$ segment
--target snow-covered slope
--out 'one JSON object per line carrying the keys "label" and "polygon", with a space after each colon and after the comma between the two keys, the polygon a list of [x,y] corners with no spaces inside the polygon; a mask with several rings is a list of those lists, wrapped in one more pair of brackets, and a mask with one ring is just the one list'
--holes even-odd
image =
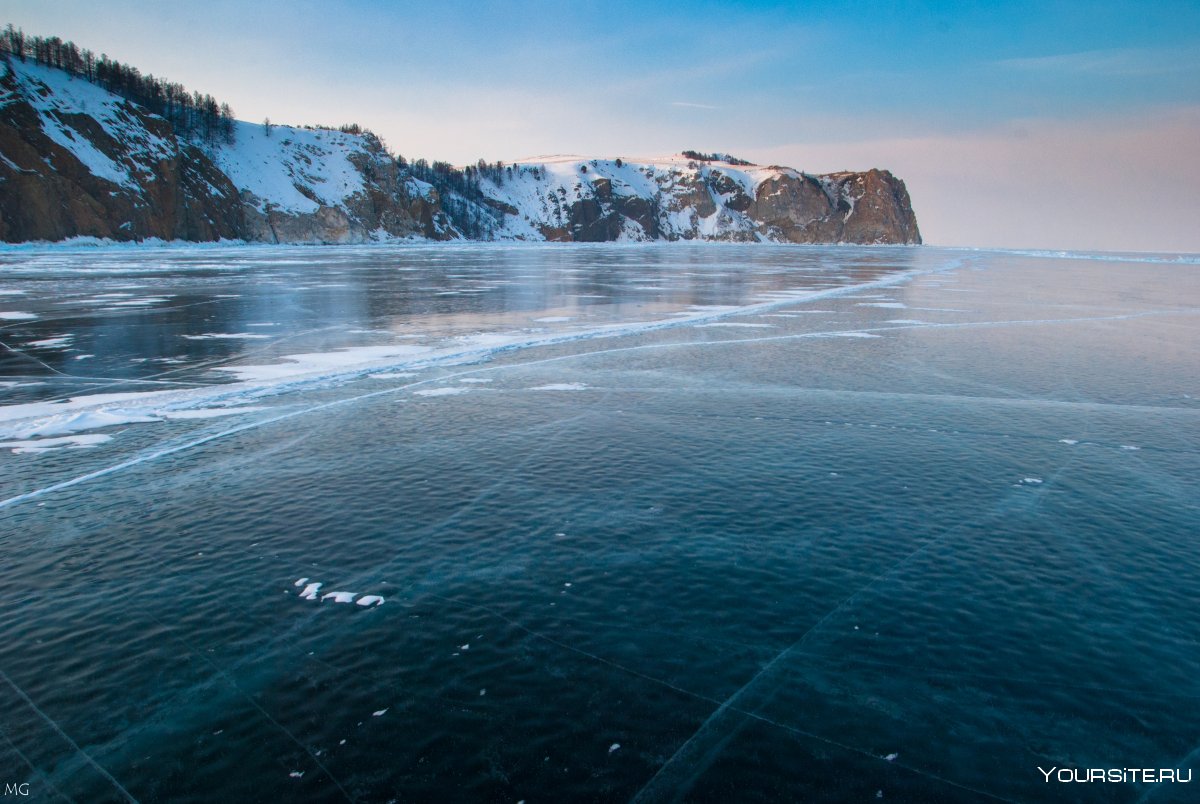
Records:
{"label": "snow-covered slope", "polygon": [[120,239],[160,238],[198,240],[230,238],[270,242],[346,243],[408,237],[579,241],[730,240],[789,242],[921,242],[903,183],[883,171],[812,176],[788,168],[691,159],[682,155],[648,159],[591,159],[575,156],[537,157],[512,164],[453,169],[446,164],[400,163],[368,132],[234,122],[229,138],[179,134],[166,118],[62,70],[0,56],[0,239],[14,241],[87,235]]}
{"label": "snow-covered slope", "polygon": [[921,242],[903,183],[883,171],[812,176],[787,167],[698,160],[675,154],[667,157],[606,160],[571,156],[535,157],[484,174],[478,185],[487,205],[502,211],[488,235],[500,239],[601,240],[718,240],[788,242]]}
{"label": "snow-covered slope", "polygon": [[[171,158],[175,149],[173,142],[151,131],[127,109],[124,100],[84,80],[73,77],[62,71],[28,62],[15,61],[11,67],[17,87],[0,93],[0,104],[6,105],[19,99],[26,100],[37,113],[45,135],[76,157],[95,176],[130,189],[135,188],[139,181],[153,176],[152,165],[159,160]],[[93,141],[101,134],[124,145],[122,159]],[[99,131],[87,122],[88,117],[98,125]],[[11,68],[4,66],[0,70],[7,71]]]}

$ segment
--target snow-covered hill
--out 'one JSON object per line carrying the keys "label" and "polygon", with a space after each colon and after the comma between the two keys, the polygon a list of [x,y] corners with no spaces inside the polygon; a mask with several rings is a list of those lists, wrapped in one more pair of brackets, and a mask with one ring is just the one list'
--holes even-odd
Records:
{"label": "snow-covered hill", "polygon": [[788,168],[692,159],[681,155],[650,159],[594,159],[560,156],[462,168],[398,161],[368,132],[233,122],[230,138],[178,133],[169,121],[82,78],[13,57],[0,57],[0,239],[16,241],[86,235],[124,240],[157,237],[164,239],[342,243],[398,238],[555,240],[560,241],[731,240],[786,242],[920,243],[920,238],[904,184],[884,171],[813,176]]}
{"label": "snow-covered hill", "polygon": [[485,202],[503,211],[492,237],[503,238],[601,241],[706,240],[790,242],[921,242],[902,182],[883,171],[812,176],[790,168],[693,159],[678,154],[666,157],[604,160],[572,156],[542,157],[520,161],[479,181]]}

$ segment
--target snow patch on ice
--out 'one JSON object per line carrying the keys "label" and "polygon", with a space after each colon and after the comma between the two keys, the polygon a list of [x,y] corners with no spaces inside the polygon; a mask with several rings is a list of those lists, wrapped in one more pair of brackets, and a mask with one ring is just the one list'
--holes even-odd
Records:
{"label": "snow patch on ice", "polygon": [[589,387],[586,384],[578,382],[570,383],[554,383],[533,387],[528,390],[541,391],[580,391],[585,390]]}
{"label": "snow patch on ice", "polygon": [[441,387],[443,388],[426,389],[415,391],[413,395],[428,397],[434,397],[460,395],[470,392],[472,388],[456,387]]}
{"label": "snow patch on ice", "polygon": [[[132,423],[144,423],[161,421],[160,417],[125,411],[100,409],[96,410],[54,415],[6,430],[0,428],[0,435],[9,435],[24,438],[40,436],[56,436]],[[0,414],[6,409],[0,407]]]}
{"label": "snow patch on ice", "polygon": [[11,449],[13,454],[35,454],[62,448],[91,448],[111,440],[113,436],[102,434],[83,434],[62,437],[0,442],[0,448]]}
{"label": "snow patch on ice", "polygon": [[205,333],[196,335],[182,335],[181,337],[190,340],[240,339],[265,339],[270,337],[269,335],[254,333]]}
{"label": "snow patch on ice", "polygon": [[28,346],[43,348],[60,348],[68,346],[71,342],[74,336],[70,334],[66,334],[29,342]]}
{"label": "snow patch on ice", "polygon": [[212,408],[189,409],[170,411],[158,411],[157,415],[170,420],[189,420],[215,418],[271,409],[264,406],[242,406],[240,407]]}

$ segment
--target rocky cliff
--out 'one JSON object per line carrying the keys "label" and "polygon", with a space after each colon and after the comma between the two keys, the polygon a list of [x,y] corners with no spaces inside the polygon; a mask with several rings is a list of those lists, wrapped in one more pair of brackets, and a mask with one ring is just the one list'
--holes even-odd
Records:
{"label": "rocky cliff", "polygon": [[905,184],[886,171],[811,175],[788,168],[682,156],[638,160],[553,157],[460,169],[395,159],[367,132],[233,123],[232,142],[179,135],[167,120],[78,76],[10,56],[0,60],[0,240],[14,242],[90,236],[120,240],[163,239],[311,243],[354,243],[395,238],[583,241],[712,240],[813,243],[921,243]]}

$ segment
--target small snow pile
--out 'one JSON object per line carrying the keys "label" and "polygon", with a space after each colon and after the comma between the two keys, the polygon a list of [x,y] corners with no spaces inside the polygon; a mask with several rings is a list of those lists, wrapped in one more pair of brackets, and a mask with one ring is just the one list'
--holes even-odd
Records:
{"label": "small snow pile", "polygon": [[303,600],[324,601],[331,600],[335,603],[349,604],[354,603],[361,607],[368,608],[382,605],[385,601],[384,597],[377,595],[364,595],[360,597],[358,592],[336,591],[320,594],[323,582],[313,581],[306,577],[298,578],[292,585],[296,588],[303,587],[298,596]]}

